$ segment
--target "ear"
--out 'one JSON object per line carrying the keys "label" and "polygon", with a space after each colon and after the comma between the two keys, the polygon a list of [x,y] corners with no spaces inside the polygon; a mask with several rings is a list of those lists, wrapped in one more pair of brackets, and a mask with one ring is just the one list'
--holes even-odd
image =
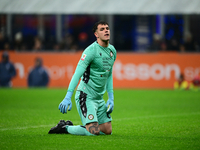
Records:
{"label": "ear", "polygon": [[96,31],[94,34],[96,37],[97,39],[98,37],[98,35]]}

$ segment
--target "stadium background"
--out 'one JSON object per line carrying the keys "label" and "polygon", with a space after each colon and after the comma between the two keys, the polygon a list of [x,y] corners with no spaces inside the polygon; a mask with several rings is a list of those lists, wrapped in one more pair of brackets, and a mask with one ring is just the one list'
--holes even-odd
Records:
{"label": "stadium background", "polygon": [[[129,0],[121,1],[106,0],[98,1],[91,1],[85,0],[79,1],[59,0],[55,1],[41,0],[28,1],[22,0],[18,1],[6,0],[0,0],[0,20],[1,34],[4,36],[5,44],[4,50],[8,50],[12,61],[17,69],[17,76],[13,81],[13,87],[27,87],[27,76],[29,69],[33,66],[35,57],[41,57],[50,75],[50,87],[67,87],[83,50],[87,46],[96,39],[90,29],[97,20],[105,20],[109,22],[111,31],[111,43],[116,47],[118,54],[113,73],[114,79],[114,88],[173,88],[173,83],[182,72],[185,76],[187,81],[191,81],[195,75],[200,74],[200,27],[200,9],[200,2],[197,0],[180,0],[174,1],[154,0],[150,2],[148,0],[134,1]],[[187,36],[193,37],[193,47],[189,48],[185,45]],[[154,44],[159,40],[159,45]]]}
{"label": "stadium background", "polygon": [[[0,88],[0,149],[5,150],[33,150],[37,149],[41,150],[70,149],[74,150],[87,149],[108,150],[112,149],[155,150],[159,149],[166,150],[200,150],[200,93],[195,90],[172,90],[173,83],[178,75],[183,72],[187,80],[191,80],[199,71],[200,65],[199,61],[200,19],[200,0],[100,0],[0,0],[0,46],[2,46],[2,32],[4,36],[4,49],[0,49],[0,56],[4,50],[9,51],[11,61],[14,63],[17,69],[17,76],[13,81],[13,88]],[[58,109],[58,105],[65,96],[67,87],[83,48],[85,45],[89,44],[95,40],[91,28],[94,22],[104,19],[109,22],[112,34],[111,43],[116,47],[118,54],[113,75],[114,75],[114,81],[115,105],[112,114],[112,136],[95,136],[51,135],[47,134],[50,128],[56,125],[60,119],[70,120],[76,125],[82,125],[81,120],[77,111],[73,94],[72,103],[72,110],[66,114],[62,114]],[[34,61],[37,56],[42,57],[44,61],[44,65],[49,71],[51,77],[50,88],[27,88],[26,80],[28,71],[34,65]],[[187,35],[191,35],[195,41],[190,49],[184,40]],[[88,39],[86,43],[79,43],[79,39],[84,39]],[[160,46],[153,44],[155,39],[159,41]],[[106,92],[103,99],[106,101],[108,97]],[[131,86],[136,88],[132,89],[126,89]]]}

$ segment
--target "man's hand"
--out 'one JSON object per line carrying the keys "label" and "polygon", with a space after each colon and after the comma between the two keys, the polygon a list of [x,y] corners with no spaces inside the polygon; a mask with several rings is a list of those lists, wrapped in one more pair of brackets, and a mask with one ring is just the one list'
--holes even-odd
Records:
{"label": "man's hand", "polygon": [[70,111],[72,107],[71,97],[72,97],[73,92],[68,91],[65,97],[61,103],[59,104],[59,108],[60,112],[64,114],[65,113],[67,113],[67,110]]}
{"label": "man's hand", "polygon": [[108,96],[109,98],[106,104],[107,110],[108,115],[109,114],[112,113],[114,106],[114,98],[113,93],[109,92],[108,91]]}

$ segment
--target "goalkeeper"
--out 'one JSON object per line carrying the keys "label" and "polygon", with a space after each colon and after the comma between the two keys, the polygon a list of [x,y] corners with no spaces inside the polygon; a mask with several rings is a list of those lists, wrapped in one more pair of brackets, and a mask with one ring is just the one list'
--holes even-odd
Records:
{"label": "goalkeeper", "polygon": [[[97,40],[89,46],[84,50],[76,68],[75,72],[70,82],[66,96],[63,100],[59,105],[59,109],[62,114],[67,113],[67,110],[71,110],[72,106],[71,99],[73,93],[81,77],[80,85],[79,83],[75,96],[75,100],[78,112],[80,116],[83,125],[73,126],[72,122],[68,120],[68,121],[61,120],[56,126],[50,129],[49,134],[56,133],[68,133],[76,135],[95,135],[104,134],[108,135],[112,133],[111,117],[110,114],[113,110],[114,105],[113,86],[113,82],[112,71],[114,62],[116,58],[116,51],[114,47],[109,43],[110,37],[110,32],[108,23],[103,21],[99,21],[94,25],[92,29]],[[108,100],[106,104],[103,98],[103,94],[107,91],[108,95]]]}

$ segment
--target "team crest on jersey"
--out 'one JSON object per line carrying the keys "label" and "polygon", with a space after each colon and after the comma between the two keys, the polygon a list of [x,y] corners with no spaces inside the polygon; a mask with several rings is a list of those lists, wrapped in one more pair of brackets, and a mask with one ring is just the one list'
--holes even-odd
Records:
{"label": "team crest on jersey", "polygon": [[91,113],[88,117],[89,120],[93,120],[94,118],[94,117]]}
{"label": "team crest on jersey", "polygon": [[84,60],[86,58],[86,54],[83,54],[81,58],[81,60]]}
{"label": "team crest on jersey", "polygon": [[112,50],[110,53],[111,58],[113,55]]}

